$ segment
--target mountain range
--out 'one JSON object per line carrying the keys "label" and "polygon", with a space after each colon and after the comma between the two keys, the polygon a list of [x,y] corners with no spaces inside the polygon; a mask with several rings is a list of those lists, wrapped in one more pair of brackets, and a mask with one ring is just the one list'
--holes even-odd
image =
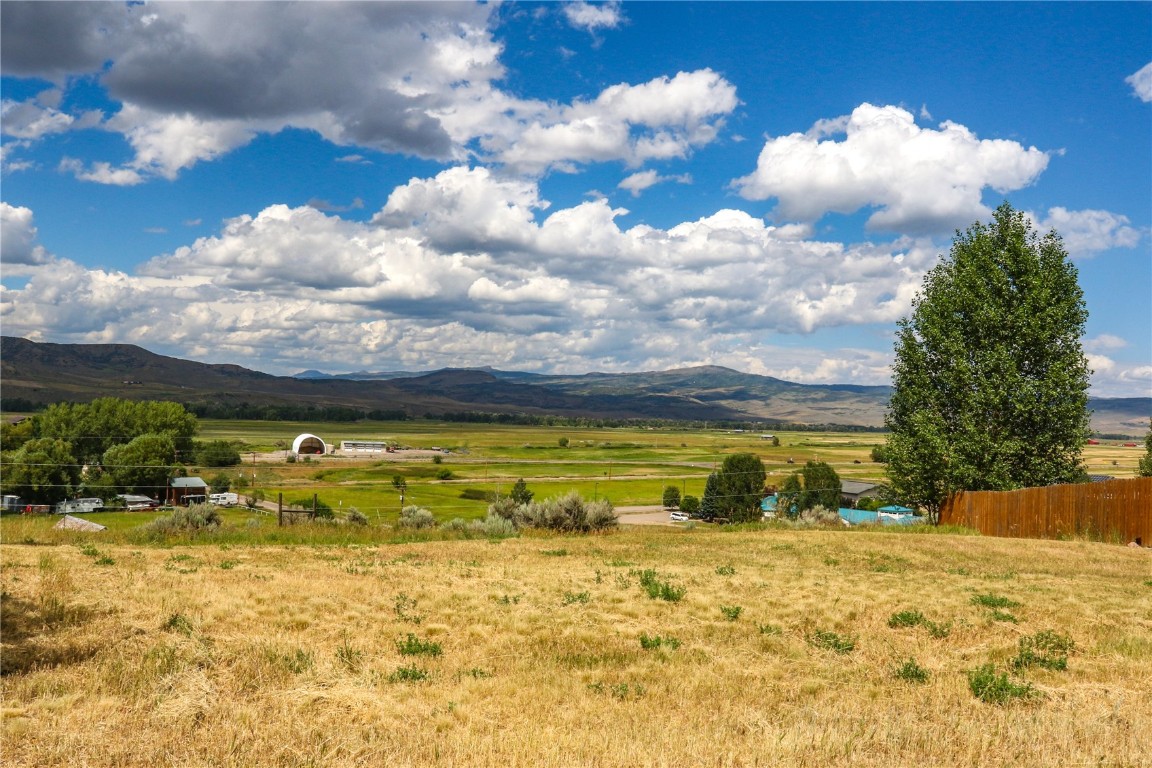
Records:
{"label": "mountain range", "polygon": [[[275,376],[233,365],[207,364],[159,355],[132,344],[53,344],[6,336],[0,338],[0,391],[7,409],[63,401],[82,402],[105,396],[173,400],[184,404],[228,407],[245,404],[332,407],[398,412],[417,416],[472,412],[520,414],[613,419],[651,419],[750,422],[880,428],[891,389],[885,386],[805,385],[716,366],[703,366],[657,372],[548,375],[483,368],[350,373],[334,375],[311,370],[292,376]],[[1144,435],[1152,409],[1152,398],[1091,398],[1093,430],[1107,434]]]}

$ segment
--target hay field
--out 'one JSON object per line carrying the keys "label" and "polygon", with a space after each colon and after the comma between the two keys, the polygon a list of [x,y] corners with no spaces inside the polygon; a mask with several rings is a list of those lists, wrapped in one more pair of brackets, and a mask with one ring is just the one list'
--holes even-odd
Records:
{"label": "hay field", "polygon": [[[3,602],[3,759],[6,766],[683,766],[712,765],[1151,766],[1152,558],[1148,552],[1099,543],[1003,540],[966,536],[850,531],[623,529],[607,535],[347,546],[135,545],[90,536],[49,544],[1,545]],[[1065,671],[1026,664],[1014,672],[1024,640],[1046,632],[1072,641]],[[988,664],[1027,695],[998,705],[973,696],[968,673]]]}

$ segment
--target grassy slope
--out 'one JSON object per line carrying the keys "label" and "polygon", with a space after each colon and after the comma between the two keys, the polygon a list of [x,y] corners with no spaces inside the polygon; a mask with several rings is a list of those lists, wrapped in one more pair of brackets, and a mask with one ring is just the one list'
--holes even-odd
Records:
{"label": "grassy slope", "polygon": [[[10,544],[22,535],[6,519],[2,552],[4,749],[5,765],[702,765],[1147,765],[1146,739],[1152,720],[1146,673],[1152,661],[1152,561],[1145,552],[1089,542],[1040,542],[863,532],[629,530],[603,536],[385,545],[260,547],[215,543],[169,547],[111,543],[96,536],[47,535],[40,546]],[[1004,670],[1021,637],[1049,629],[1070,633],[1076,645],[1066,673],[1032,669],[1021,675],[1043,695],[1035,701],[998,706],[979,702],[968,690],[966,672],[991,661]],[[679,603],[650,599],[638,585],[643,568],[686,590]],[[947,638],[932,638],[923,627],[892,629],[888,617],[909,608],[952,630]],[[989,593],[1016,601],[1013,624],[971,601]],[[854,651],[841,655],[808,642],[820,630],[856,640]],[[894,678],[893,667],[911,657],[931,676],[920,686]],[[442,647],[441,655],[402,655],[396,644],[409,636]],[[640,636],[678,639],[679,648],[642,649]],[[742,609],[736,621],[727,620],[721,607]]]}

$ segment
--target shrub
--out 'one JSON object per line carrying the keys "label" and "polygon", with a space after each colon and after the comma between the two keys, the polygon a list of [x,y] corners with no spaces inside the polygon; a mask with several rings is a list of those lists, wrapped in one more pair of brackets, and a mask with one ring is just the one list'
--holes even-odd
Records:
{"label": "shrub", "polygon": [[669,485],[664,487],[662,501],[663,507],[667,509],[678,508],[681,502],[681,493],[680,488],[674,485]]}
{"label": "shrub", "polygon": [[833,651],[839,654],[846,654],[851,652],[855,647],[855,640],[849,637],[842,636],[834,632],[828,631],[817,630],[806,637],[807,642],[814,647]]}
{"label": "shrub", "polygon": [[645,590],[650,598],[674,602],[680,601],[686,592],[686,588],[673,586],[670,582],[660,580],[655,570],[647,569],[640,573],[640,584]]}
{"label": "shrub", "polygon": [[1006,673],[997,674],[994,664],[989,663],[975,670],[971,670],[968,674],[969,688],[975,696],[986,703],[1005,704],[1015,699],[1030,699],[1039,695],[1035,688],[1029,683],[1018,684],[1012,681]]}
{"label": "shrub", "polygon": [[639,640],[642,648],[646,650],[654,650],[665,647],[671,650],[678,649],[681,644],[680,640],[670,636],[664,637],[657,635],[651,637],[644,633],[640,635]]}
{"label": "shrub", "polygon": [[358,508],[353,506],[349,508],[346,514],[346,521],[350,524],[365,526],[369,524],[369,519],[364,513],[360,512]]}
{"label": "shrub", "polygon": [[1002,608],[1015,608],[1020,607],[1020,603],[1003,596],[992,593],[974,595],[971,599],[972,604],[995,609]]}
{"label": "shrub", "polygon": [[743,610],[741,606],[728,606],[722,605],[720,607],[720,611],[728,621],[734,621],[738,620]]}
{"label": "shrub", "polygon": [[618,525],[618,519],[610,502],[606,500],[586,502],[577,492],[573,491],[564,496],[550,499],[540,502],[533,502],[517,509],[523,523],[532,527],[544,528],[561,532],[586,532],[603,530]]}
{"label": "shrub", "polygon": [[687,514],[691,517],[697,516],[700,511],[700,500],[696,497],[692,495],[686,495],[681,499],[680,506],[681,511]]}
{"label": "shrub", "polygon": [[436,472],[436,478],[440,480],[448,480],[452,479],[454,475],[453,475],[452,471],[446,468],[442,468]]}
{"label": "shrub", "polygon": [[843,526],[843,521],[839,514],[838,510],[831,510],[821,505],[816,505],[810,508],[802,510],[799,514],[800,521],[806,524],[814,526],[830,526],[839,528]]}
{"label": "shrub", "polygon": [[1011,662],[1014,669],[1019,670],[1032,666],[1036,666],[1055,671],[1063,671],[1067,669],[1068,654],[1074,649],[1074,643],[1070,636],[1062,635],[1050,630],[1046,630],[1033,635],[1020,638],[1018,655]]}
{"label": "shrub", "polygon": [[917,626],[925,623],[925,618],[921,612],[914,610],[907,610],[892,614],[888,621],[888,626],[892,628],[909,627]]}
{"label": "shrub", "polygon": [[511,521],[516,524],[520,524],[524,519],[524,510],[523,506],[511,497],[499,497],[490,504],[488,508],[488,517],[496,516]]}
{"label": "shrub", "polygon": [[215,529],[221,525],[221,519],[219,513],[212,504],[194,504],[188,507],[176,508],[171,515],[155,519],[142,528],[147,534],[163,536],[185,533],[195,533]]}
{"label": "shrub", "polygon": [[442,646],[438,643],[421,640],[410,632],[405,639],[396,642],[397,651],[402,655],[424,655],[436,657],[441,655],[442,651]]}
{"label": "shrub", "polygon": [[408,506],[403,508],[398,520],[398,526],[402,528],[418,529],[431,528],[436,526],[437,522],[433,514],[430,510],[416,506]]}
{"label": "shrub", "polygon": [[893,672],[894,677],[912,683],[925,683],[929,680],[929,675],[928,671],[918,665],[913,658],[909,658],[908,660],[896,666]]}
{"label": "shrub", "polygon": [[424,669],[411,665],[413,666],[400,667],[390,674],[387,679],[389,683],[410,682],[419,682],[425,680],[429,677],[429,673]]}

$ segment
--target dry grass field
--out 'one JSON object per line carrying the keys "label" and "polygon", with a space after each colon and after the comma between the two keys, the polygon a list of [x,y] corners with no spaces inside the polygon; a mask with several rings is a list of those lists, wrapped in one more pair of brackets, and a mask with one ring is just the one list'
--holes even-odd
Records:
{"label": "dry grass field", "polygon": [[[3,761],[6,766],[827,766],[1152,766],[1152,555],[1147,551],[1084,541],[1051,542],[869,531],[713,530],[628,528],[605,535],[338,546],[247,546],[214,542],[155,547],[88,535],[18,545],[10,527],[1,551],[3,597]],[[969,681],[980,668],[987,698],[975,696]]]}

